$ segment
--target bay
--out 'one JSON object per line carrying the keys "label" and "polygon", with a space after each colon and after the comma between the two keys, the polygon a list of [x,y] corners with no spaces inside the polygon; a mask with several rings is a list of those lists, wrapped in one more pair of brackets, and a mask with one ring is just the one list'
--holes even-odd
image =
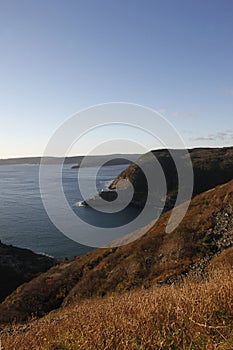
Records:
{"label": "bay", "polygon": [[[0,167],[0,239],[3,243],[28,248],[38,253],[48,254],[57,258],[73,257],[89,251],[91,247],[85,246],[71,240],[61,233],[53,224],[50,220],[43,206],[40,193],[39,184],[39,165],[5,165]],[[84,218],[92,216],[92,220],[96,213],[84,207],[78,207],[74,205],[83,199],[78,189],[77,180],[78,169],[71,169],[71,165],[64,165],[63,172],[63,184],[65,194],[70,205],[77,211],[79,210]],[[99,190],[107,188],[109,184],[127,165],[104,166],[99,173],[96,180],[97,189]],[[95,168],[87,167],[82,175],[87,188],[93,180],[93,175]],[[53,165],[48,165],[53,173]],[[97,194],[90,192],[90,196]],[[104,221],[107,226],[107,219]],[[98,217],[93,219],[98,221]],[[77,229],[82,230],[82,226]],[[104,218],[101,218],[102,223]]]}

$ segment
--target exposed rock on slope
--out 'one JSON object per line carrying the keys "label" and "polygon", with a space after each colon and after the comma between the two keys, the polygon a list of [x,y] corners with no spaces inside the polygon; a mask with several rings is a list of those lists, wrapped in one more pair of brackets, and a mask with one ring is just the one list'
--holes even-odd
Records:
{"label": "exposed rock on slope", "polygon": [[233,181],[196,196],[191,202],[190,208],[182,222],[172,233],[166,234],[165,229],[170,213],[166,211],[148,233],[136,241],[125,246],[112,249],[98,249],[71,261],[56,266],[25,284],[21,286],[0,304],[0,321],[5,323],[14,320],[23,321],[32,314],[41,316],[54,309],[81,299],[96,296],[101,296],[140,287],[147,288],[151,286],[166,283],[172,283],[181,276],[199,269],[204,270],[216,259],[226,252],[231,247],[233,240],[232,222],[233,214]]}
{"label": "exposed rock on slope", "polygon": [[41,272],[45,272],[55,263],[54,259],[41,255],[33,253],[33,252],[27,249],[23,249],[10,246],[0,243],[0,276],[1,280],[0,287],[0,301],[1,301],[22,283],[27,282],[37,275]]}

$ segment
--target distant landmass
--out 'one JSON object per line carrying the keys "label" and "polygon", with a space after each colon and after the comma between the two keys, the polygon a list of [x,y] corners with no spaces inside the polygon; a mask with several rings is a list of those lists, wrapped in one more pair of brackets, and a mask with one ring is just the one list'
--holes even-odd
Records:
{"label": "distant landmass", "polygon": [[[71,156],[65,158],[64,164],[68,164],[75,165],[74,167],[79,167],[79,166],[85,157],[85,166],[96,166],[101,163],[105,165],[114,165],[129,164],[137,160],[140,156],[140,154],[114,154],[110,156],[112,158],[109,162],[109,155],[84,156]],[[22,158],[16,158],[0,159],[0,165],[14,165],[27,164],[36,165],[40,164],[42,157],[24,157]],[[60,157],[44,157],[43,160],[45,160],[47,164],[58,164],[62,158]],[[130,158],[132,161],[131,161],[126,158]]]}
{"label": "distant landmass", "polygon": [[[160,206],[164,205],[165,211],[170,210],[174,205],[177,197],[178,189],[178,176],[175,163],[168,149],[161,149],[159,150],[154,150],[139,157],[137,162],[131,164],[117,176],[117,178],[109,185],[109,191],[100,192],[94,197],[83,202],[84,206],[90,204],[94,201],[96,206],[99,197],[103,198],[107,201],[115,200],[117,185],[119,193],[120,188],[119,183],[123,180],[127,180],[123,184],[122,192],[131,184],[134,186],[134,194],[130,205],[137,208],[143,208],[148,198],[148,186],[146,177],[142,169],[147,169],[148,173],[153,169],[152,164],[157,160],[160,164],[166,179],[167,189],[167,194],[165,206],[162,200]],[[194,178],[193,197],[194,196],[229,181],[233,179],[233,147],[225,147],[223,148],[196,148],[188,150],[192,163]],[[176,154],[177,161],[184,167],[187,166],[188,159],[185,151],[176,149],[171,151]],[[150,189],[150,196],[155,199],[157,188]],[[183,193],[186,193],[188,189],[184,185],[182,189]]]}

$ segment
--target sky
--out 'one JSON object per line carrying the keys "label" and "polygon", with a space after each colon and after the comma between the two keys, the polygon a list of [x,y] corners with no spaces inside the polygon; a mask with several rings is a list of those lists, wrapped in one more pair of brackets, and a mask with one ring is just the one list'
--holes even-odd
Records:
{"label": "sky", "polygon": [[[183,138],[187,147],[233,145],[233,0],[61,0],[0,0],[0,158],[42,155],[48,141],[58,127],[70,116],[81,110],[97,104],[120,101],[140,104],[159,111],[176,128]],[[88,141],[74,151],[84,155],[87,151]],[[154,144],[145,140],[150,148],[155,148]],[[95,143],[95,138],[92,134],[91,143]]]}

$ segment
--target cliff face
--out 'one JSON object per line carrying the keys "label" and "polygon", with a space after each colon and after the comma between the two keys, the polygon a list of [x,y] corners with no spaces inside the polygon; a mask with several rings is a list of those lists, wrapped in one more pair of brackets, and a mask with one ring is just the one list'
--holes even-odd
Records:
{"label": "cliff face", "polygon": [[[52,310],[86,298],[104,296],[113,293],[119,293],[136,288],[147,288],[164,284],[170,284],[180,279],[184,275],[198,271],[203,275],[212,262],[216,264],[216,259],[228,259],[225,253],[233,246],[233,181],[222,185],[196,196],[191,202],[189,210],[180,225],[170,234],[164,233],[170,215],[169,211],[162,215],[155,225],[141,238],[124,246],[112,249],[97,249],[73,260],[65,262],[51,268],[51,269],[19,287],[0,304],[0,323],[5,323],[13,321],[24,321],[32,314],[41,316]],[[221,258],[222,253],[225,257]]]}
{"label": "cliff face", "polygon": [[[233,177],[233,147],[227,148],[199,148],[189,150],[193,168],[194,176],[194,180],[193,197],[216,186],[230,181]],[[140,167],[140,166],[150,168],[153,156],[159,161],[164,172],[167,184],[167,198],[165,208],[170,209],[176,198],[178,185],[178,178],[175,164],[168,150],[157,150],[140,157],[136,164],[132,164],[119,175],[112,183],[109,188],[111,191],[115,189],[120,180],[126,179],[133,184],[135,192],[131,205],[136,206],[142,206],[145,204],[147,197],[147,183],[146,178]],[[186,165],[185,156],[183,150],[175,150],[178,160],[182,166]]]}
{"label": "cliff face", "polygon": [[0,276],[1,280],[0,285],[0,302],[21,284],[30,280],[38,275],[39,273],[47,271],[55,262],[55,260],[51,258],[41,255],[36,254],[31,251],[27,249],[23,249],[10,246],[2,244],[0,240]]}
{"label": "cliff face", "polygon": [[[45,257],[39,257],[29,251],[0,245],[0,264],[1,274],[5,279],[1,284],[2,299],[20,284],[29,280],[44,269],[46,272],[21,285],[0,304],[0,323],[6,323],[14,321],[24,321],[33,314],[41,316],[55,309],[85,298],[97,296],[103,296],[113,293],[118,293],[135,288],[146,288],[157,285],[173,283],[185,275],[197,271],[202,274],[219,261],[227,261],[231,264],[233,236],[233,148],[221,149],[195,149],[190,151],[194,172],[194,197],[191,202],[189,209],[180,225],[170,234],[164,233],[171,212],[167,211],[145,235],[131,243],[114,249],[97,249],[73,260],[61,263],[46,271],[54,262]],[[133,183],[136,194],[134,198],[136,205],[141,205],[146,198],[147,184],[139,166],[132,164],[111,184],[111,189],[115,188],[118,181],[123,178],[129,179]],[[177,187],[177,177],[175,165],[167,150],[153,152],[163,167],[168,185],[168,200],[175,199]],[[144,154],[137,163],[146,163],[150,167],[151,158]],[[182,157],[183,152],[177,151]],[[168,209],[170,204],[167,199]]]}

